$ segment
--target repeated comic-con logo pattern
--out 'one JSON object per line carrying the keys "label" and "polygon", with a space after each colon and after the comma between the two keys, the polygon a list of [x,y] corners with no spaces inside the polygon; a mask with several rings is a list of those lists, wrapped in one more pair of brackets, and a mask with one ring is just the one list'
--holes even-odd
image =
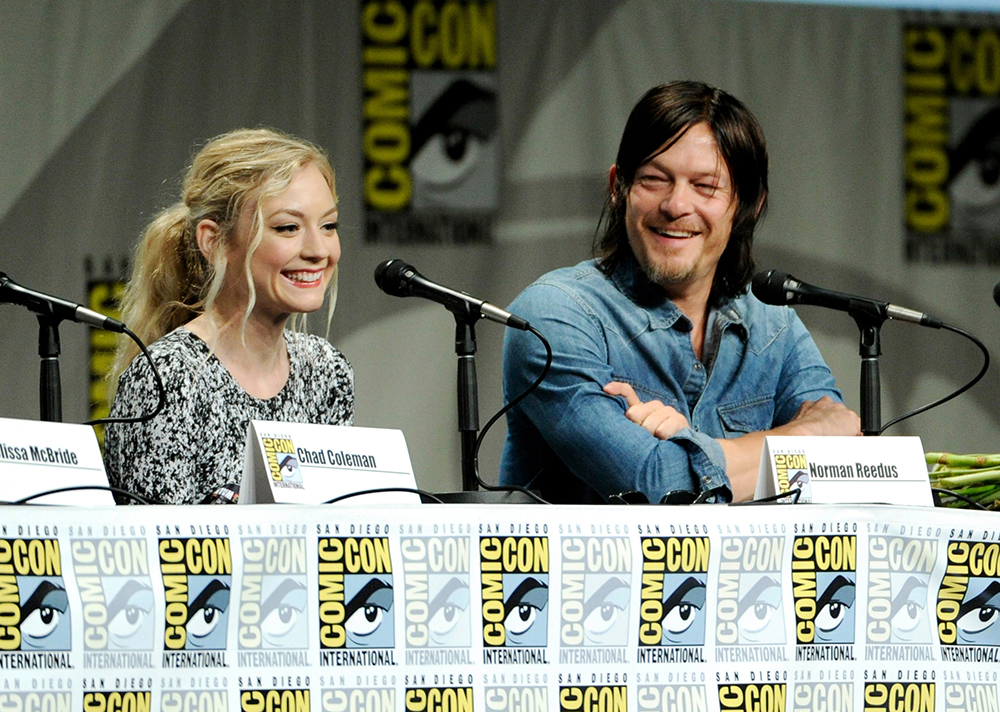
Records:
{"label": "repeated comic-con logo pattern", "polygon": [[936,612],[938,636],[945,659],[957,661],[998,661],[996,647],[1000,645],[1000,543],[949,541],[947,548],[947,567],[937,594]]}
{"label": "repeated comic-con logo pattern", "polygon": [[[748,658],[761,661],[784,660],[785,625],[782,598],[782,575],[785,538],[780,536],[723,537],[720,549],[719,576],[716,607],[716,653],[718,662],[738,662]],[[738,646],[759,646],[756,651],[744,651]]]}
{"label": "repeated comic-con logo pattern", "polygon": [[34,652],[69,651],[71,647],[70,607],[63,579],[61,554],[58,539],[0,539],[0,651],[27,651]]}
{"label": "repeated comic-con logo pattern", "polygon": [[[142,538],[102,539],[76,539],[69,544],[74,574],[81,601],[83,628],[84,666],[101,668],[123,664],[128,667],[153,667],[152,654],[156,631],[153,591],[150,575],[147,540]],[[133,655],[118,655],[130,650]]]}
{"label": "repeated comic-con logo pattern", "polygon": [[[239,598],[237,638],[240,651],[240,666],[259,666],[277,662],[288,665],[306,664],[305,652],[297,656],[267,656],[266,651],[305,651],[308,647],[308,606],[306,542],[302,537],[273,537],[267,538],[249,537],[241,540],[243,570]],[[241,651],[260,651],[263,655],[245,654]]]}
{"label": "repeated comic-con logo pattern", "polygon": [[[226,537],[185,538],[164,538],[159,540],[160,569],[165,593],[164,630],[164,667],[226,667],[224,652],[227,648],[227,626],[232,580],[232,558],[230,540]],[[198,654],[185,655],[181,651]],[[207,651],[220,651],[210,655]]]}
{"label": "repeated comic-con logo pattern", "polygon": [[435,537],[406,537],[401,540],[401,547],[405,597],[404,617],[408,664],[467,664],[471,662],[468,648],[471,644],[470,569],[470,541],[468,537],[439,536]]}
{"label": "repeated comic-con logo pattern", "polygon": [[796,660],[850,660],[854,659],[857,539],[855,535],[796,536],[792,545],[791,582],[795,620]]}
{"label": "repeated comic-con logo pattern", "polygon": [[[504,537],[480,537],[480,546],[484,658],[487,663],[548,663],[546,657],[549,586],[549,540],[547,536],[508,536]],[[504,650],[512,648],[533,649],[533,652]]]}
{"label": "repeated comic-con logo pattern", "polygon": [[875,535],[869,538],[868,549],[869,570],[868,577],[866,630],[866,660],[932,660],[930,613],[928,607],[930,577],[937,560],[938,541],[898,536]]}
{"label": "repeated comic-con logo pattern", "polygon": [[638,662],[704,662],[702,647],[705,643],[706,627],[706,607],[710,543],[708,537],[643,537],[641,541],[642,567]]}
{"label": "repeated comic-con logo pattern", "polygon": [[[393,606],[394,596],[392,566],[388,537],[325,537],[318,540],[319,597],[319,637],[322,663],[326,665],[395,664],[391,654],[394,644]],[[373,651],[387,651],[381,655]],[[355,652],[359,654],[341,654]]]}
{"label": "repeated comic-con logo pattern", "polygon": [[628,537],[563,537],[561,541],[562,565],[560,618],[560,663],[615,662],[606,658],[591,659],[592,652],[572,649],[607,646],[625,647],[628,643],[628,631],[632,560],[630,542]]}

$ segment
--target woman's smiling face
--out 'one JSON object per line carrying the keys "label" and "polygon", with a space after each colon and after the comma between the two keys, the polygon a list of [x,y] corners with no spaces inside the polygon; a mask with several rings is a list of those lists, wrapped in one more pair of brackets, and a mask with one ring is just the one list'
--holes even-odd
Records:
{"label": "woman's smiling face", "polygon": [[[295,313],[315,312],[322,306],[325,292],[341,253],[338,231],[338,214],[336,202],[330,187],[320,170],[313,165],[307,165],[298,171],[283,194],[263,199],[261,206],[263,228],[261,240],[251,258],[250,269],[256,293],[254,312],[270,319],[281,320]],[[239,245],[230,256],[230,269],[241,271],[250,240],[253,206],[248,206],[241,217],[236,229],[242,233]],[[231,284],[242,282],[244,278],[235,278]]]}

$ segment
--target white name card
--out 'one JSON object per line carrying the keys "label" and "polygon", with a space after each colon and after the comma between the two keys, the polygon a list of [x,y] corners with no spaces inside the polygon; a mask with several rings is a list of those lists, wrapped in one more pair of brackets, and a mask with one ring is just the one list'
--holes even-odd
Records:
{"label": "white name card", "polygon": [[[97,439],[92,427],[85,425],[0,418],[0,497],[7,503],[46,491],[65,487],[84,486],[108,487],[108,481]],[[32,503],[88,506],[99,505],[114,505],[113,495],[107,490],[74,490],[32,499]]]}
{"label": "white name card", "polygon": [[[417,488],[404,436],[400,430],[312,424],[252,421],[249,427],[244,469],[240,489],[239,504],[282,503],[321,504],[335,497],[353,492],[392,487]],[[419,503],[419,496],[413,493],[386,492],[347,498],[346,504],[370,505],[374,503]]]}
{"label": "white name card", "polygon": [[[897,505],[933,506],[933,499],[920,438],[911,436],[891,437],[813,437],[767,436],[762,451],[755,500],[799,489],[799,503],[846,504],[885,503]],[[792,496],[778,501],[792,502]]]}

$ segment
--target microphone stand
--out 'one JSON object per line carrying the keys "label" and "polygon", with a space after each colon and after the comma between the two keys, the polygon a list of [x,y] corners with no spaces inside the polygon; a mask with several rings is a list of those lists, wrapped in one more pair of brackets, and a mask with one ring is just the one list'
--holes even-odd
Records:
{"label": "microphone stand", "polygon": [[462,491],[472,492],[478,490],[475,463],[475,454],[479,425],[477,376],[475,362],[476,344],[474,324],[481,316],[477,314],[467,313],[461,314],[456,310],[452,310],[456,321],[455,351],[458,358],[457,369],[457,388],[458,428],[461,439],[462,463]]}
{"label": "microphone stand", "polygon": [[40,367],[39,393],[40,397],[40,420],[54,422],[62,422],[62,407],[60,369],[59,365],[60,341],[58,328],[61,319],[47,315],[37,314],[39,324],[38,353],[41,360]]}
{"label": "microphone stand", "polygon": [[880,328],[887,317],[876,303],[851,299],[847,311],[855,321],[859,329],[859,351],[862,359],[861,366],[860,394],[861,398],[861,428],[864,436],[880,435],[881,427],[880,378],[879,368],[880,344]]}

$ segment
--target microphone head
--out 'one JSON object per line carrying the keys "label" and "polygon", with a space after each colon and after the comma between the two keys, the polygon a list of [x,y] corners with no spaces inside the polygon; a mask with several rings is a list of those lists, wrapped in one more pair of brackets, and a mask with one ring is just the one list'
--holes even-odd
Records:
{"label": "microphone head", "polygon": [[786,287],[787,280],[795,280],[789,274],[775,270],[770,270],[758,273],[752,278],[751,289],[754,295],[763,303],[773,305],[786,305],[793,302]]}
{"label": "microphone head", "polygon": [[408,285],[409,279],[420,274],[410,265],[400,259],[389,259],[379,264],[375,269],[374,278],[378,287],[388,295],[403,297],[410,296]]}
{"label": "microphone head", "polygon": [[1000,281],[995,286],[993,290],[993,297],[998,306],[1000,306]]}

